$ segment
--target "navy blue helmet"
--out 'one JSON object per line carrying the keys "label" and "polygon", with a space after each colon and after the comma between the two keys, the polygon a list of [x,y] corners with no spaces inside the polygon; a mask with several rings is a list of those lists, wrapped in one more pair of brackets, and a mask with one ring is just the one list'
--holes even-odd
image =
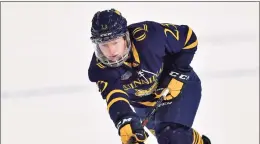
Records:
{"label": "navy blue helmet", "polygon": [[106,41],[117,37],[127,32],[127,20],[122,16],[120,12],[114,9],[110,9],[110,10],[99,11],[96,13],[95,14],[92,20],[91,35],[91,40],[95,43]]}

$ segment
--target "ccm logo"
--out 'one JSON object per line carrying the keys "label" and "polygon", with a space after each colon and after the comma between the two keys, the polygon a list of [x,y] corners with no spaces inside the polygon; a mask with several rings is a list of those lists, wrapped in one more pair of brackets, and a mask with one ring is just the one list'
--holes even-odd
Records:
{"label": "ccm logo", "polygon": [[127,118],[125,119],[124,119],[117,124],[117,128],[119,128],[124,124],[131,121],[133,119],[131,118]]}
{"label": "ccm logo", "polygon": [[178,78],[184,80],[188,80],[189,78],[189,76],[187,75],[181,74],[177,72],[171,71],[169,75],[171,75],[173,77]]}
{"label": "ccm logo", "polygon": [[106,33],[99,35],[102,37],[109,36],[113,33]]}

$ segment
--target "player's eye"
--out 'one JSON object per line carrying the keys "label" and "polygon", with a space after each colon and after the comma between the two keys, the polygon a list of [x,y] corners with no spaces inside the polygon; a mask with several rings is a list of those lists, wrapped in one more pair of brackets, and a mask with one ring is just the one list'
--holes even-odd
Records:
{"label": "player's eye", "polygon": [[104,47],[108,47],[108,44],[102,44],[99,46]]}
{"label": "player's eye", "polygon": [[112,44],[116,45],[118,42],[116,41]]}

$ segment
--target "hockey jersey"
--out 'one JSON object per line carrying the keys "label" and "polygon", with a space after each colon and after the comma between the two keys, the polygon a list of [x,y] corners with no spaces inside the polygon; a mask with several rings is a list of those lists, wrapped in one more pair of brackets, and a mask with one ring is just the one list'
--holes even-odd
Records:
{"label": "hockey jersey", "polygon": [[142,21],[144,22],[135,23],[128,26],[128,30],[130,34],[131,44],[131,49],[129,58],[122,66],[114,68],[108,67],[104,65],[96,58],[94,54],[90,63],[88,74],[90,81],[96,83],[102,96],[106,101],[108,111],[112,120],[116,123],[119,118],[127,114],[132,112],[130,105],[147,107],[155,105],[156,98],[153,94],[159,84],[160,79],[167,75],[170,70],[178,71],[184,73],[191,73],[193,70],[190,64],[197,49],[198,42],[195,34],[189,26],[185,25],[176,25],[169,23],[160,23],[152,21]]}

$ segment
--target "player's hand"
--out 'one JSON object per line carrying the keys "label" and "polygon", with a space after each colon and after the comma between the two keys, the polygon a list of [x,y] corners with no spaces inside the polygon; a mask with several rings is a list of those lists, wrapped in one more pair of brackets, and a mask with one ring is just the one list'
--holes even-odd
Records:
{"label": "player's hand", "polygon": [[164,91],[166,87],[167,88],[169,89],[169,93],[168,94],[164,99],[166,101],[172,100],[180,95],[183,88],[184,84],[189,78],[189,76],[178,72],[172,71],[171,71],[159,82],[159,85],[155,93],[157,99],[158,98],[161,96],[162,91]]}
{"label": "player's hand", "polygon": [[[156,98],[160,98],[161,97],[163,92],[166,88],[158,88],[158,90],[157,88],[155,92]],[[178,95],[175,94],[174,96],[172,95],[171,95],[170,91],[172,90],[168,89],[170,90],[168,94],[164,97],[164,101],[168,101],[173,99],[174,98],[178,96]]]}
{"label": "player's hand", "polygon": [[146,132],[141,124],[140,119],[136,117],[126,117],[122,119],[117,123],[117,126],[121,140],[123,144],[128,144],[129,140],[132,139],[133,144],[143,144],[144,142],[148,137],[148,133]]}

